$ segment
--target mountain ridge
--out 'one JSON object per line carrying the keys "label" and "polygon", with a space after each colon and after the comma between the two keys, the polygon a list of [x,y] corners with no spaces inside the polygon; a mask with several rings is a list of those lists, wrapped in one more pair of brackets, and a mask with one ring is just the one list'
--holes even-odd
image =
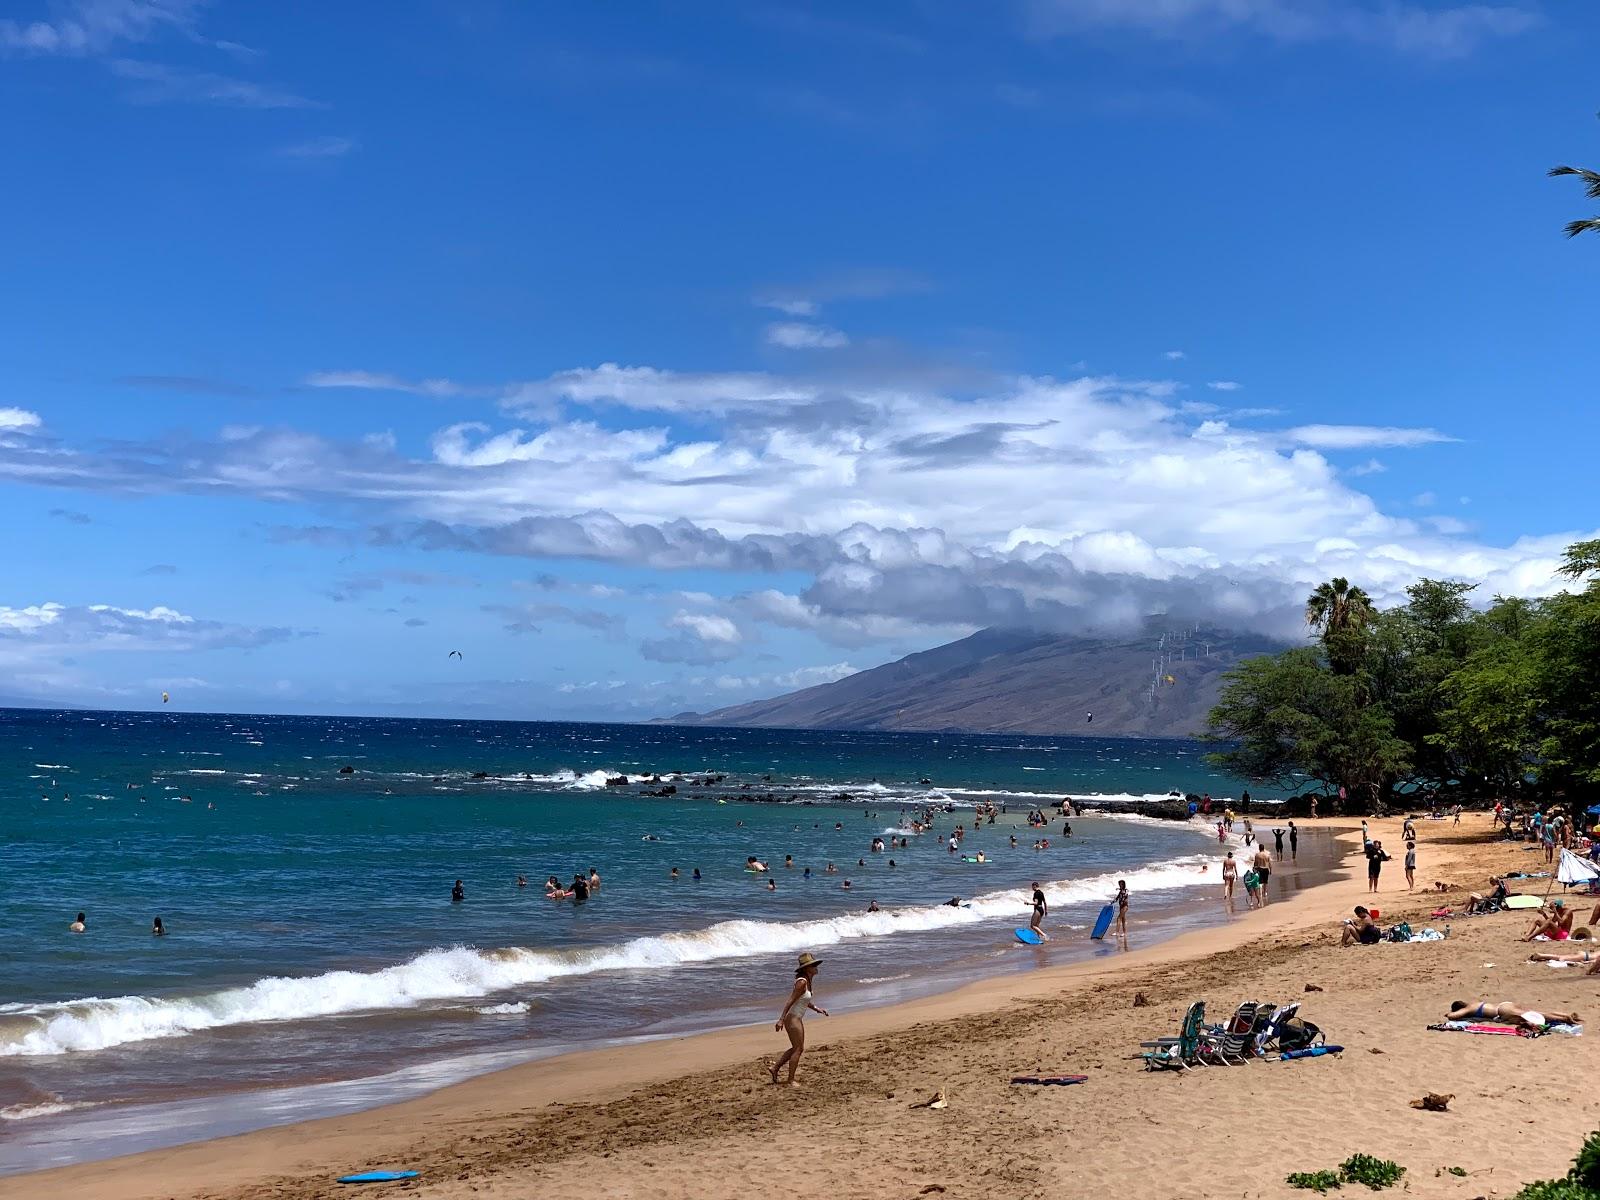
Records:
{"label": "mountain ridge", "polygon": [[1204,728],[1206,715],[1220,694],[1223,673],[1243,659],[1284,649],[1284,643],[1260,635],[1209,629],[1145,632],[1118,639],[986,629],[964,638],[826,683],[767,699],[658,719],[658,723],[747,727],[1056,734],[1068,733],[1142,737],[1192,737]]}

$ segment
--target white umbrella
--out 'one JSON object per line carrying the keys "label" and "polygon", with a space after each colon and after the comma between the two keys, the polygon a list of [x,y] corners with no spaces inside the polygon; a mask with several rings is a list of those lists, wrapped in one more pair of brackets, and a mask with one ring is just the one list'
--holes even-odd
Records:
{"label": "white umbrella", "polygon": [[1569,885],[1600,880],[1600,870],[1571,851],[1562,848],[1556,879],[1565,885]]}

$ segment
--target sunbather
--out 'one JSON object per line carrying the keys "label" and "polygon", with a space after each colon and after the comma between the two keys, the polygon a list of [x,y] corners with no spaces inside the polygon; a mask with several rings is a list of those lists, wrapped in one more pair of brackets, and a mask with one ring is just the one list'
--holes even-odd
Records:
{"label": "sunbather", "polygon": [[1527,1006],[1508,1001],[1499,1003],[1485,1002],[1470,1003],[1454,999],[1447,1019],[1454,1021],[1485,1021],[1522,1027],[1539,1028],[1549,1024],[1580,1024],[1579,1014],[1550,1011],[1542,1013]]}
{"label": "sunbather", "polygon": [[1530,931],[1522,940],[1531,941],[1540,936],[1559,941],[1569,939],[1573,927],[1574,913],[1566,909],[1564,901],[1556,898],[1549,906],[1541,908]]}
{"label": "sunbather", "polygon": [[1575,952],[1561,953],[1536,952],[1529,956],[1528,962],[1559,962],[1579,964],[1585,964],[1600,961],[1600,953],[1588,949]]}

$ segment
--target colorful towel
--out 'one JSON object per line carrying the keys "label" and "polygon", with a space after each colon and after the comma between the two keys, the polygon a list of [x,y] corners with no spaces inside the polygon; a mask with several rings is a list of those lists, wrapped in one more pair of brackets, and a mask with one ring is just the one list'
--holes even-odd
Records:
{"label": "colorful towel", "polygon": [[1533,1031],[1525,1028],[1506,1025],[1447,1020],[1427,1026],[1431,1031],[1452,1031],[1488,1035],[1515,1036],[1532,1036]]}

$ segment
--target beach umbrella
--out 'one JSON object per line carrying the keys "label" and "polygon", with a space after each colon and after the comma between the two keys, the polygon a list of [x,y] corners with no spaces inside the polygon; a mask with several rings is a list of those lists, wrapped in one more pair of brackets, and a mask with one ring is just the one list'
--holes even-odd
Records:
{"label": "beach umbrella", "polygon": [[1600,880],[1600,870],[1568,849],[1562,849],[1557,874],[1557,880],[1567,886]]}

